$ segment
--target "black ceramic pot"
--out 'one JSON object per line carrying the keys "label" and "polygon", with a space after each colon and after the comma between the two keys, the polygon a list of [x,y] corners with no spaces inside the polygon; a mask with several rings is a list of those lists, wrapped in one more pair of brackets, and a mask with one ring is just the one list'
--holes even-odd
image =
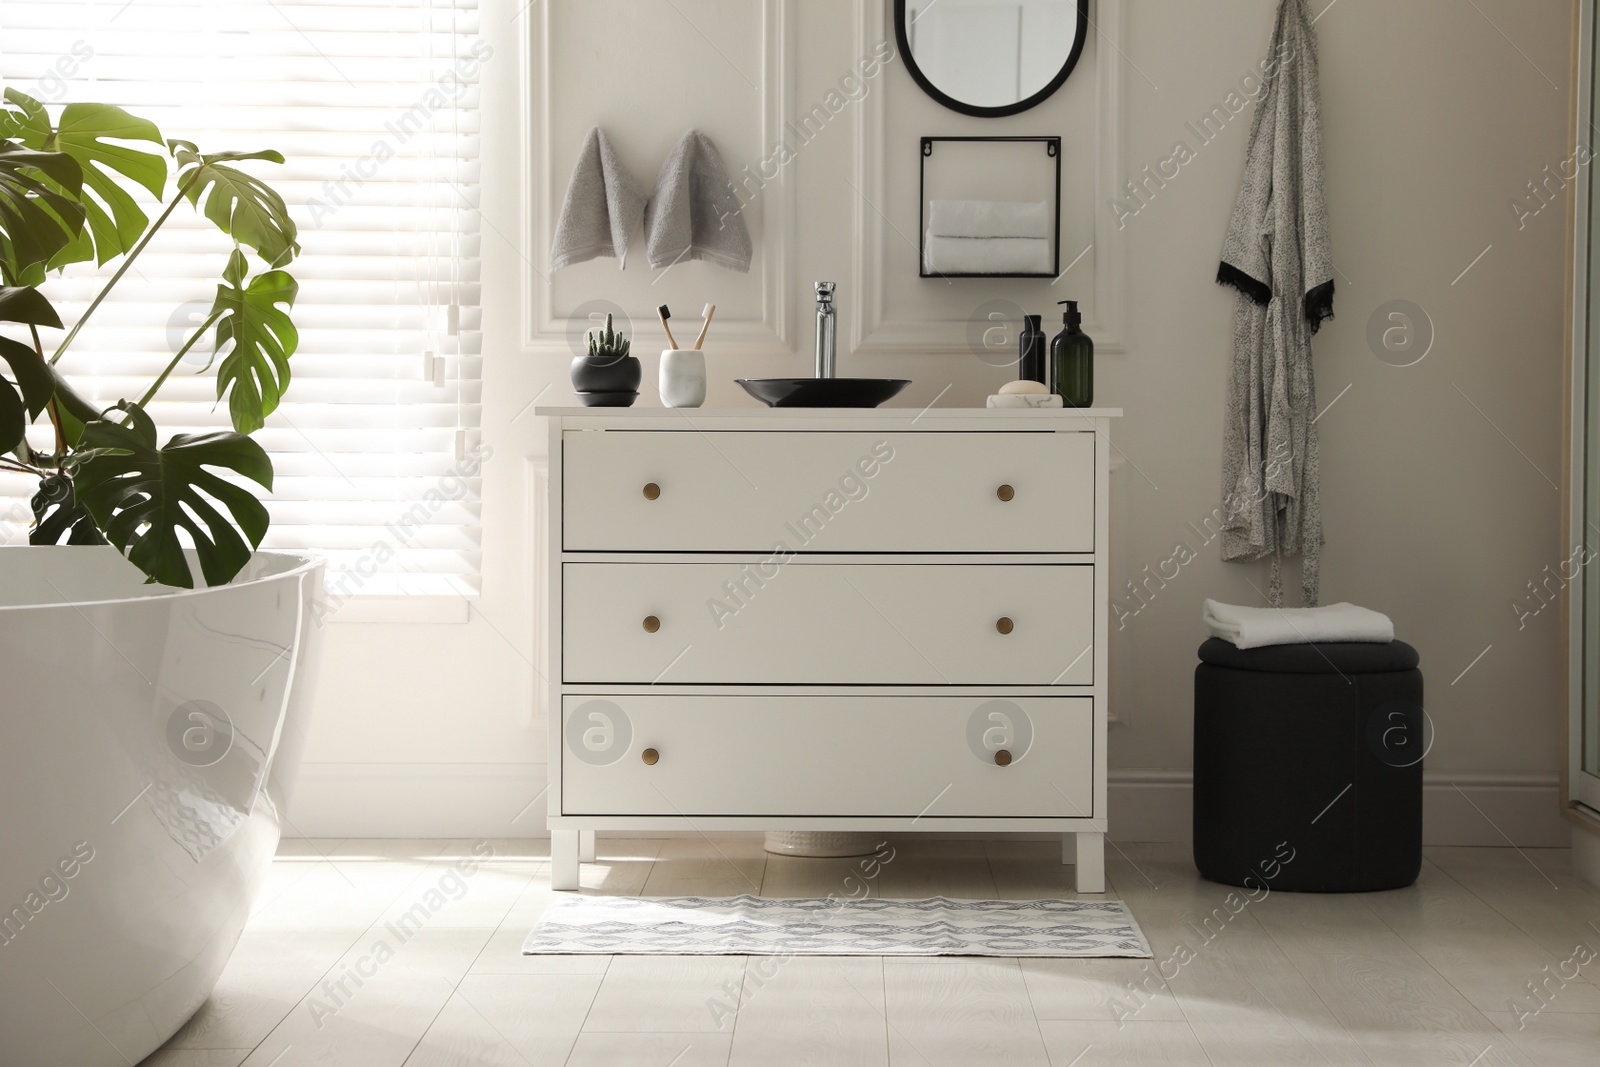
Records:
{"label": "black ceramic pot", "polygon": [[580,391],[576,394],[583,406],[596,407],[631,407],[638,396],[638,392],[584,392]]}
{"label": "black ceramic pot", "polygon": [[574,358],[571,367],[571,377],[574,390],[580,393],[618,393],[637,392],[642,379],[642,367],[638,358],[631,355],[621,357],[611,356],[593,357],[585,355]]}

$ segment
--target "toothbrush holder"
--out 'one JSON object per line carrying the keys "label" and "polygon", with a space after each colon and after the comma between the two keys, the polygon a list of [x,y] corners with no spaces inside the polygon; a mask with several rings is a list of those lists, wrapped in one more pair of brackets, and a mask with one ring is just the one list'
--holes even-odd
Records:
{"label": "toothbrush holder", "polygon": [[659,391],[664,406],[671,408],[695,408],[701,406],[706,396],[706,366],[703,351],[695,349],[664,349],[661,356],[659,375]]}

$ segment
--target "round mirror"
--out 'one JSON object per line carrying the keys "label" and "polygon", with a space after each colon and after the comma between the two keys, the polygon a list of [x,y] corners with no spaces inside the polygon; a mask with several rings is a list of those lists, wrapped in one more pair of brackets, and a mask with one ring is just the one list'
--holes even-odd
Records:
{"label": "round mirror", "polygon": [[1017,114],[1042,102],[1058,89],[1075,67],[1083,48],[1087,27],[1087,0],[896,0],[894,19],[899,50],[913,79],[936,101],[968,116],[995,117]]}

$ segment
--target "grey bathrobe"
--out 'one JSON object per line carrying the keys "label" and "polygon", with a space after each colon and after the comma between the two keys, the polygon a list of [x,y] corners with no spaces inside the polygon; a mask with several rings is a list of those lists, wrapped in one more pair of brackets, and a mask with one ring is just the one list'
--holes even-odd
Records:
{"label": "grey bathrobe", "polygon": [[1322,538],[1315,391],[1309,338],[1332,313],[1334,283],[1324,191],[1315,42],[1306,0],[1281,0],[1264,85],[1252,122],[1243,181],[1225,243],[1217,281],[1237,288],[1234,328],[1234,355],[1229,380],[1223,459],[1224,561],[1273,560],[1268,600],[1276,607],[1282,604],[1281,563],[1287,557],[1302,555],[1302,587],[1306,606],[1317,605]]}

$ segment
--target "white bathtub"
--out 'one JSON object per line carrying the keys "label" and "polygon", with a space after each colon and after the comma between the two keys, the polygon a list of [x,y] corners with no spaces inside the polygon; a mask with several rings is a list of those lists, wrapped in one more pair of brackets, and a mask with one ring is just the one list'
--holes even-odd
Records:
{"label": "white bathtub", "polygon": [[110,548],[0,548],[0,1061],[8,1067],[128,1067],[162,1044],[204,1002],[238,940],[284,826],[304,737],[299,711],[308,701],[318,645],[311,603],[320,590],[322,562],[292,554],[260,553],[231,585],[189,592],[142,584],[142,575]]}

